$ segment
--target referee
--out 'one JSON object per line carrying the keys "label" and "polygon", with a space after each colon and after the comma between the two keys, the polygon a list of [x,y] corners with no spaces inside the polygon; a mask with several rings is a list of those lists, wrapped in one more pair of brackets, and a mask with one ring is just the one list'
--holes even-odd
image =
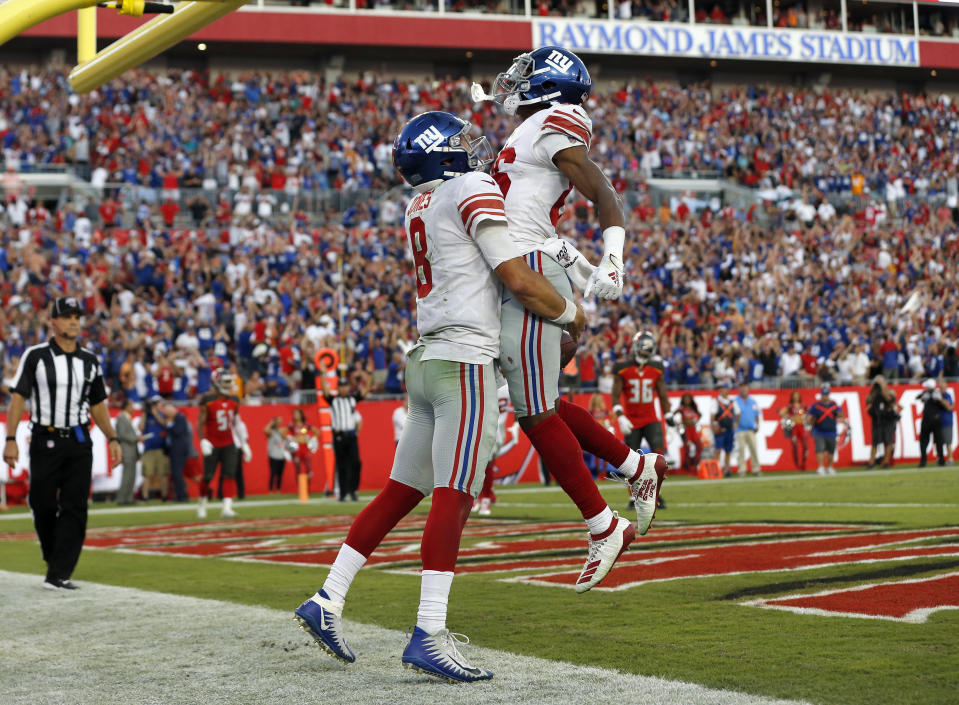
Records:
{"label": "referee", "polygon": [[326,366],[321,362],[320,375],[323,397],[331,407],[333,445],[340,502],[345,501],[348,496],[353,502],[358,500],[356,492],[359,484],[361,463],[357,437],[362,419],[357,411],[357,404],[365,395],[368,389],[368,382],[364,383],[360,390],[352,392],[346,380],[341,379],[337,393],[331,393],[326,376]]}
{"label": "referee", "polygon": [[30,482],[29,501],[47,572],[43,587],[53,590],[76,590],[70,578],[79,558],[85,536],[92,469],[92,443],[89,426],[91,416],[109,440],[110,460],[115,467],[121,460],[121,448],[111,423],[106,403],[106,392],[98,360],[94,354],[77,344],[81,329],[81,309],[75,297],[62,297],[55,300],[51,312],[52,341],[28,348],[23,354],[15,376],[7,419],[7,434],[2,459],[13,467],[19,459],[16,430],[28,399],[32,426],[30,449]]}

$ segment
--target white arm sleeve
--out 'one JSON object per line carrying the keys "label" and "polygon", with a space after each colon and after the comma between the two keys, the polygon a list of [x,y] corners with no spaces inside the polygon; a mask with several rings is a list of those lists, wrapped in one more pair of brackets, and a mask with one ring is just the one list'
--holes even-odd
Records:
{"label": "white arm sleeve", "polygon": [[504,222],[490,219],[477,224],[474,238],[490,268],[494,269],[504,262],[521,256],[515,244],[509,235],[507,226]]}

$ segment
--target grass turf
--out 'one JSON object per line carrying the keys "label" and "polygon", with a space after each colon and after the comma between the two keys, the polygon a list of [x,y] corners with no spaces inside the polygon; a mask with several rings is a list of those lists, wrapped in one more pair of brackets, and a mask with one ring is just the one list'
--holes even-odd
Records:
{"label": "grass turf", "polygon": [[[938,612],[922,624],[796,614],[741,606],[745,599],[824,590],[905,576],[912,578],[940,574],[959,565],[959,558],[943,556],[826,567],[792,572],[758,573],[651,583],[616,592],[595,591],[579,597],[570,590],[501,582],[502,575],[461,574],[454,583],[448,621],[452,629],[465,631],[479,644],[514,652],[762,694],[839,705],[887,703],[954,704],[959,686],[959,654],[955,647],[959,612]],[[765,521],[868,523],[891,530],[959,525],[959,470],[938,469],[843,473],[833,478],[794,474],[711,483],[672,477],[664,490],[670,507],[657,516],[664,524]],[[85,550],[74,578],[285,609],[291,609],[323,582],[325,568],[120,553],[106,550]],[[351,590],[345,617],[402,630],[414,621],[420,583],[416,577],[373,569],[362,570]],[[502,491],[492,518],[534,522],[577,520],[574,506],[556,490]],[[42,574],[43,566],[27,515],[0,522],[0,532],[25,532],[21,537],[0,539],[0,564],[4,569]],[[191,506],[167,510],[91,515],[90,527],[123,527],[196,520]],[[313,504],[256,505],[239,503],[243,518],[355,513],[357,506],[325,502]],[[624,499],[622,488],[605,482],[604,494],[615,509]]]}

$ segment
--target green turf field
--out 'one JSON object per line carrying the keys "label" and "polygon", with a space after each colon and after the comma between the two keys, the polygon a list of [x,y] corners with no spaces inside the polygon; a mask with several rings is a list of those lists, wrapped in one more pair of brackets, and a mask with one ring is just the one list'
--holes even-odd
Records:
{"label": "green turf field", "polygon": [[[576,595],[572,590],[521,579],[550,574],[550,570],[460,573],[454,583],[448,624],[484,647],[756,694],[840,705],[891,703],[953,704],[959,699],[959,610],[938,610],[919,623],[761,609],[744,603],[877,584],[895,584],[959,572],[959,542],[954,531],[914,534],[912,530],[959,528],[959,468],[841,472],[837,477],[785,474],[710,482],[671,477],[664,492],[669,508],[660,512],[646,540],[633,546],[607,580],[631,572],[640,581],[670,567],[671,551],[687,551],[682,560],[714,550],[724,557],[715,564],[722,574],[725,561],[744,561],[777,551],[781,541],[805,540],[802,525],[830,524],[832,534],[853,538],[901,532],[873,558],[862,553],[879,550],[869,540],[863,547],[832,549],[826,565],[788,570],[745,570],[708,577],[681,577]],[[249,561],[263,547],[244,543],[238,533],[239,550],[228,558],[151,555],[106,549],[85,550],[73,579],[291,610],[323,582],[325,567]],[[500,490],[492,518],[472,517],[467,528],[503,526],[503,536],[472,536],[465,540],[461,567],[498,559],[470,555],[531,538],[544,544],[529,549],[529,561],[582,561],[585,557],[585,531],[575,526],[577,511],[560,491],[525,486]],[[90,519],[91,538],[114,528],[186,522],[187,537],[193,528],[231,530],[253,519],[344,515],[362,506],[322,500],[304,506],[288,499],[281,502],[240,502],[240,520],[197,522],[192,507],[116,509],[96,504]],[[414,621],[419,592],[415,551],[390,566],[364,569],[353,584],[344,617],[404,631]],[[43,566],[28,516],[16,507],[0,518],[0,568],[43,576]],[[698,525],[739,527],[759,523],[772,525],[778,535],[692,537]],[[317,536],[292,534],[263,545],[270,551],[294,553]],[[602,485],[612,508],[623,508],[624,490],[611,482]],[[417,530],[406,528],[399,544],[416,545]],[[947,591],[938,604],[959,605],[959,594]],[[343,533],[339,530],[321,537],[332,548]],[[196,536],[196,544],[215,540]],[[568,545],[582,537],[582,547]]]}

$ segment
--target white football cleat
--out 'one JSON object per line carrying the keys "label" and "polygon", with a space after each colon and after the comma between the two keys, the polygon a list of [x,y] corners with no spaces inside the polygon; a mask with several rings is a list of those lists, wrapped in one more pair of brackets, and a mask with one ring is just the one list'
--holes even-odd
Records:
{"label": "white football cleat", "polygon": [[668,468],[668,463],[663,455],[655,453],[646,453],[640,457],[637,471],[633,477],[628,480],[616,472],[608,476],[612,479],[622,482],[627,485],[637,516],[637,528],[639,535],[645,535],[648,531],[655,514],[661,490]]}
{"label": "white football cleat", "polygon": [[577,580],[575,587],[577,593],[584,593],[600,583],[610,571],[617,560],[635,538],[636,533],[632,522],[624,518],[619,517],[618,513],[614,512],[614,520],[610,531],[603,538],[595,539],[589,534],[588,543],[589,547],[587,560],[582,571]]}
{"label": "white football cleat", "polygon": [[198,518],[203,519],[207,518],[207,497],[200,497],[197,509],[197,514]]}

